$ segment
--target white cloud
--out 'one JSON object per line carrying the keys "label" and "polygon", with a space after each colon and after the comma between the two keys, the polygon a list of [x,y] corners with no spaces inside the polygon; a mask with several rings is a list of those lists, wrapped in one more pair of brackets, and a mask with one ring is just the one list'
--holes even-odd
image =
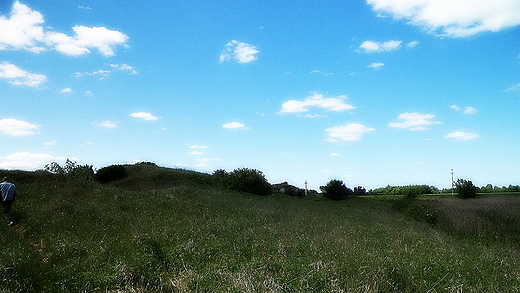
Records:
{"label": "white cloud", "polygon": [[102,127],[110,129],[112,128],[116,128],[117,126],[118,125],[114,122],[107,120],[108,121],[104,121],[98,124],[99,127]]}
{"label": "white cloud", "polygon": [[30,73],[21,69],[15,65],[6,62],[0,63],[0,78],[6,80],[10,83],[14,85],[19,85],[33,87],[38,87],[47,80],[47,76],[40,74],[36,74]]}
{"label": "white cloud", "polygon": [[278,113],[298,113],[310,111],[309,110],[310,107],[317,107],[326,109],[332,111],[344,111],[354,109],[355,107],[351,105],[344,102],[348,97],[344,95],[339,96],[331,98],[324,98],[323,95],[317,93],[313,93],[313,95],[308,97],[304,101],[294,100],[290,100],[282,104],[282,108]]}
{"label": "white cloud", "polygon": [[372,5],[373,10],[377,12],[382,16],[390,16],[396,19],[403,19],[413,25],[418,26],[431,33],[437,33],[443,36],[456,37],[466,37],[475,35],[482,32],[496,32],[508,28],[516,26],[520,24],[520,2],[516,0],[405,0],[367,0],[368,4]]}
{"label": "white cloud", "polygon": [[194,155],[203,155],[206,153],[199,151],[193,151],[187,154]]}
{"label": "white cloud", "polygon": [[110,67],[117,69],[115,70],[124,71],[128,71],[130,75],[134,75],[139,73],[135,68],[135,67],[130,66],[126,64],[110,64]]}
{"label": "white cloud", "polygon": [[53,48],[62,53],[68,55],[77,56],[89,53],[92,48],[96,49],[103,55],[107,57],[114,55],[114,48],[118,45],[125,45],[129,37],[120,32],[107,29],[104,27],[94,27],[76,26],[71,29],[76,33],[72,37],[59,32],[45,32],[43,27],[44,19],[41,13],[34,10],[16,0],[11,9],[10,17],[0,16],[0,50],[25,50],[37,53]]}
{"label": "white cloud", "polygon": [[[465,107],[463,112],[462,114],[470,115],[474,115],[478,113],[479,111],[475,108],[471,107],[467,106],[469,107]],[[462,109],[456,105],[451,105],[450,108],[456,111],[460,111]]]}
{"label": "white cloud", "polygon": [[229,122],[231,123],[226,123],[222,125],[223,128],[232,129],[247,129],[247,128],[244,124],[237,122]]}
{"label": "white cloud", "polygon": [[[505,91],[520,91],[520,83],[519,83],[515,85],[514,85]],[[519,57],[516,58],[520,58],[520,54]]]}
{"label": "white cloud", "polygon": [[154,116],[150,113],[146,112],[134,112],[136,113],[131,113],[129,116],[136,118],[138,118],[146,120],[158,120],[159,118]]}
{"label": "white cloud", "polygon": [[18,120],[14,119],[2,119],[0,122],[0,133],[13,136],[25,136],[37,134],[33,131],[37,129],[41,126]]}
{"label": "white cloud", "polygon": [[376,69],[381,67],[384,66],[384,63],[373,63],[367,66],[369,68],[374,68]]}
{"label": "white cloud", "polygon": [[391,51],[398,49],[399,49],[400,45],[403,41],[399,41],[391,40],[393,41],[382,42],[384,43],[369,41],[365,41],[358,47],[361,49],[366,53],[380,52]]}
{"label": "white cloud", "polygon": [[409,48],[412,48],[417,46],[420,42],[418,41],[412,41],[406,44],[408,45],[405,45]]}
{"label": "white cloud", "polygon": [[450,133],[445,136],[446,139],[452,138],[459,141],[467,141],[475,139],[479,137],[479,135],[475,133],[459,131],[455,131],[455,132]]}
{"label": "white cloud", "polygon": [[472,107],[466,107],[464,110],[463,114],[472,115],[474,115],[478,113],[479,111],[476,109]]}
{"label": "white cloud", "polygon": [[74,91],[70,88],[65,88],[59,91],[62,93],[71,93]]}
{"label": "white cloud", "polygon": [[[3,160],[5,162],[0,163],[0,169],[10,169],[33,170],[43,168],[46,164],[57,161],[65,161],[68,157],[57,157],[47,154],[42,153],[38,154],[24,152],[17,153],[2,157],[0,157],[0,160]],[[77,160],[77,158],[72,158],[68,158],[72,160]]]}
{"label": "white cloud", "polygon": [[43,143],[43,145],[48,146],[55,145],[57,142],[57,140],[53,140],[55,141],[51,141]]}
{"label": "white cloud", "polygon": [[259,58],[255,55],[260,52],[255,46],[245,43],[234,40],[230,41],[232,42],[227,43],[224,49],[219,58],[219,63],[222,63],[226,61],[234,60],[240,63],[248,63],[253,61]]}
{"label": "white cloud", "polygon": [[401,122],[392,122],[387,125],[393,127],[400,128],[404,128],[408,129],[412,131],[424,131],[430,128],[424,127],[434,124],[440,124],[441,122],[436,121],[432,121],[436,116],[431,114],[409,113],[399,114],[398,119],[403,121]]}
{"label": "white cloud", "polygon": [[194,160],[199,163],[203,163],[208,162],[211,160],[208,158],[202,158]]}
{"label": "white cloud", "polygon": [[336,153],[331,153],[330,157],[331,156],[340,156],[340,154]]}
{"label": "white cloud", "polygon": [[325,133],[326,131],[328,136],[325,140],[330,142],[347,141],[361,140],[362,136],[366,133],[371,132],[376,130],[376,129],[368,127],[358,123],[349,123],[341,126],[337,126],[325,129]]}
{"label": "white cloud", "polygon": [[204,145],[192,145],[188,148],[197,149],[205,149],[209,148],[208,146]]}

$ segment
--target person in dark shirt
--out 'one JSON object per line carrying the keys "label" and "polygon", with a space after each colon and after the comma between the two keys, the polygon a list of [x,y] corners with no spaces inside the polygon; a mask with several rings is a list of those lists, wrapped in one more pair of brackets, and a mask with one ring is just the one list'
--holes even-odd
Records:
{"label": "person in dark shirt", "polygon": [[1,204],[2,204],[4,217],[8,225],[11,226],[14,224],[10,214],[12,204],[17,194],[16,187],[14,184],[9,182],[9,178],[4,176],[2,184],[0,182]]}

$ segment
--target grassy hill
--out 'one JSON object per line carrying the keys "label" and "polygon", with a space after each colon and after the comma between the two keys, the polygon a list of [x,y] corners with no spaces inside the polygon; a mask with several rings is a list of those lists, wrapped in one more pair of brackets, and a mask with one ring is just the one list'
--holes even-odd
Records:
{"label": "grassy hill", "polygon": [[514,234],[519,225],[518,197],[511,197],[504,206],[513,207],[502,213],[482,213],[478,200],[466,201],[451,199],[419,199],[413,206],[430,208],[438,214],[434,224],[410,220],[392,208],[392,201],[384,198],[355,198],[338,202],[322,199],[319,195],[301,199],[283,195],[261,196],[219,189],[210,175],[184,170],[161,168],[151,164],[125,166],[129,177],[105,184],[62,180],[58,181],[49,173],[12,171],[8,173],[21,192],[13,207],[13,217],[19,222],[15,227],[0,226],[3,247],[0,251],[0,292],[516,292],[520,291],[520,247]]}

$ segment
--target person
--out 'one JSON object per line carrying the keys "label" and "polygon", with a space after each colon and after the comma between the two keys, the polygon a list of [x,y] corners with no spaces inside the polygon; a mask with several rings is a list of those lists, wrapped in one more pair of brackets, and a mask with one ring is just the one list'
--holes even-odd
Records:
{"label": "person", "polygon": [[12,204],[17,194],[16,187],[14,184],[9,182],[9,178],[7,176],[3,178],[3,182],[1,184],[0,182],[1,204],[2,204],[4,217],[8,225],[11,226],[14,224],[10,213]]}

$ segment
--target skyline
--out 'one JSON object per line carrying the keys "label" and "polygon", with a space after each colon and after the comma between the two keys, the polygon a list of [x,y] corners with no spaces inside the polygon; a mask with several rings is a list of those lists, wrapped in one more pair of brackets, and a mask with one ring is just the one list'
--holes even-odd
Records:
{"label": "skyline", "polygon": [[310,189],[317,189],[332,179],[341,179],[351,188],[360,185],[368,189],[385,186],[425,184],[449,189],[452,168],[456,178],[471,180],[478,186],[520,184],[520,154],[517,150],[520,141],[520,3],[514,0],[490,1],[377,0],[317,3],[310,1],[290,1],[283,3],[211,1],[205,3],[116,1],[109,3],[85,1],[42,3],[30,1],[5,1],[0,7],[0,89],[3,107],[0,116],[0,169],[37,170],[54,161],[61,164],[67,159],[99,168],[110,165],[149,161],[165,167],[177,167],[210,173],[218,169],[254,168],[263,171],[270,183],[286,182],[301,187],[307,179]]}

